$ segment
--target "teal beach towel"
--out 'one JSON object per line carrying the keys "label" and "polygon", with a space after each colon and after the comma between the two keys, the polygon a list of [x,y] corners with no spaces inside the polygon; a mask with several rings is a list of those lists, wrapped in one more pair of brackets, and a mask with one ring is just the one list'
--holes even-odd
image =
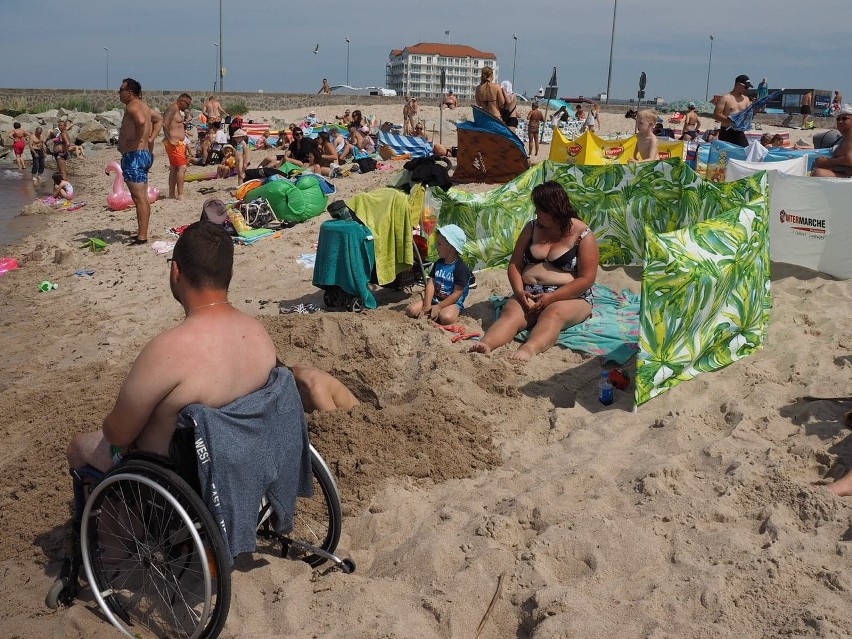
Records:
{"label": "teal beach towel", "polygon": [[368,285],[375,265],[375,256],[371,230],[355,221],[331,220],[321,224],[312,285],[322,288],[336,285],[351,295],[362,297],[367,308],[373,309],[377,307],[377,303]]}
{"label": "teal beach towel", "polygon": [[[621,365],[627,361],[638,352],[640,296],[625,289],[619,294],[607,287],[595,284],[593,288],[594,301],[592,317],[579,324],[562,330],[557,341],[560,346],[597,355]],[[495,319],[499,316],[502,308],[511,297],[491,296],[491,301],[495,309]],[[514,340],[523,342],[527,339],[528,331],[524,330],[517,334]]]}

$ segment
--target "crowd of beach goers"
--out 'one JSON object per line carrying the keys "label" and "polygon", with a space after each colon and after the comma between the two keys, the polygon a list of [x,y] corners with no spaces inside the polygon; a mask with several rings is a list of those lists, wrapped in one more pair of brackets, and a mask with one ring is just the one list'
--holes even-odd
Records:
{"label": "crowd of beach goers", "polygon": [[[849,501],[824,489],[852,463],[852,442],[842,420],[849,403],[800,397],[847,397],[852,355],[852,328],[843,310],[852,304],[852,284],[803,268],[773,263],[771,320],[767,345],[753,356],[687,383],[633,411],[632,392],[616,391],[613,405],[601,406],[596,393],[602,362],[587,354],[554,347],[525,364],[506,359],[513,345],[489,355],[469,354],[469,342],[452,343],[452,334],[403,313],[420,291],[376,290],[379,309],[363,313],[327,312],[279,314],[279,309],[323,304],[302,257],[314,254],[324,214],[248,246],[237,246],[230,300],[239,309],[261,318],[285,364],[311,364],[335,374],[362,402],[352,410],[310,415],[310,437],[334,470],[342,491],[345,519],[340,547],[359,564],[355,574],[313,575],[307,565],[262,556],[237,563],[231,612],[223,637],[294,636],[387,637],[715,637],[845,637],[850,623]],[[107,141],[67,159],[67,180],[84,207],[71,212],[36,203],[26,209],[38,228],[0,251],[21,266],[2,275],[4,371],[2,381],[0,541],[0,622],[4,636],[90,637],[111,632],[88,594],[74,607],[48,613],[42,601],[59,570],[69,526],[71,490],[64,449],[74,433],[98,429],[141,346],[184,316],[170,291],[167,258],[154,244],[175,240],[168,230],[196,221],[207,197],[233,198],[237,177],[186,182],[182,201],[163,196],[153,203],[147,245],[129,245],[138,230],[134,209],[113,211],[106,205],[115,180],[103,171],[120,156]],[[403,124],[402,105],[324,105],[320,96],[310,109],[245,113],[245,123],[334,123],[358,109],[371,121]],[[494,321],[490,297],[510,292],[504,269],[480,272],[457,324],[481,332]],[[417,117],[428,137],[449,148],[457,145],[453,120],[470,117],[470,109],[420,105]],[[388,160],[389,170],[330,178],[342,200],[386,185],[402,167]],[[597,281],[615,290],[640,291],[640,267],[600,267]],[[635,122],[620,113],[600,112],[598,134],[619,137],[633,135]],[[169,165],[158,141],[149,182],[167,195]],[[249,166],[259,165],[270,150],[249,149]],[[485,192],[496,185],[466,184],[462,191]],[[700,131],[717,127],[711,117],[700,115]],[[806,143],[821,130],[795,132]],[[106,250],[93,250],[92,238],[102,239]],[[52,178],[38,195],[52,196]],[[532,162],[547,159],[546,143]],[[191,165],[186,175],[210,169]],[[43,292],[44,280],[59,285]],[[57,168],[48,156],[46,173]]]}

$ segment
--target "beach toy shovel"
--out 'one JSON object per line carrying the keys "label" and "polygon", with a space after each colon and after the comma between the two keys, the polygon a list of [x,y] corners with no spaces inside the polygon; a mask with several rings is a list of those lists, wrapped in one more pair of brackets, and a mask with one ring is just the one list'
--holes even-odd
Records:
{"label": "beach toy shovel", "polygon": [[41,282],[38,286],[39,291],[46,292],[57,289],[59,285],[46,280]]}
{"label": "beach toy shovel", "polygon": [[85,241],[81,248],[89,248],[91,252],[100,252],[106,250],[107,246],[106,242],[100,238],[92,237]]}

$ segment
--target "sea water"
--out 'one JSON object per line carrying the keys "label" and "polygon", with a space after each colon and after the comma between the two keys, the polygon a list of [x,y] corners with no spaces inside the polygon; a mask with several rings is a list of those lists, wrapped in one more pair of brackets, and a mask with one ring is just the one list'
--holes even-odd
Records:
{"label": "sea water", "polygon": [[[50,176],[46,174],[42,176],[42,182],[38,185],[34,185],[31,180],[32,176],[29,170],[21,171],[16,168],[0,167],[0,247],[18,239],[34,229],[36,221],[20,216],[21,209],[26,205],[33,202],[35,198],[50,195],[52,180],[49,185]],[[0,257],[5,256],[0,250]]]}

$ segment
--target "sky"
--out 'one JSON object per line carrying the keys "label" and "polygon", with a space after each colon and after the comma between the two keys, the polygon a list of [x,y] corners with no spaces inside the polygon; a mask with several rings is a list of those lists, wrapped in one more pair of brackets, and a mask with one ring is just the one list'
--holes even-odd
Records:
{"label": "sky", "polygon": [[[647,75],[646,98],[699,99],[729,91],[737,74],[748,74],[755,85],[765,76],[771,88],[841,89],[845,101],[852,102],[849,62],[852,58],[852,40],[849,36],[850,0],[715,0],[711,3],[688,0],[598,0],[591,2],[492,0],[477,3],[466,0],[361,0],[357,3],[323,0],[288,3],[278,0],[222,0],[222,47],[226,91],[316,93],[324,76],[334,85],[346,83],[348,61],[349,85],[385,86],[385,67],[391,50],[422,42],[448,42],[467,45],[497,55],[500,80],[515,78],[515,91],[531,95],[548,82],[553,66],[557,66],[559,96],[593,96],[607,89],[614,11],[616,21],[609,97],[620,99],[635,98],[641,72]],[[73,0],[0,0],[0,24],[4,25],[0,88],[117,89],[123,77],[135,77],[145,89],[210,93],[216,77],[220,2],[216,0]]]}

